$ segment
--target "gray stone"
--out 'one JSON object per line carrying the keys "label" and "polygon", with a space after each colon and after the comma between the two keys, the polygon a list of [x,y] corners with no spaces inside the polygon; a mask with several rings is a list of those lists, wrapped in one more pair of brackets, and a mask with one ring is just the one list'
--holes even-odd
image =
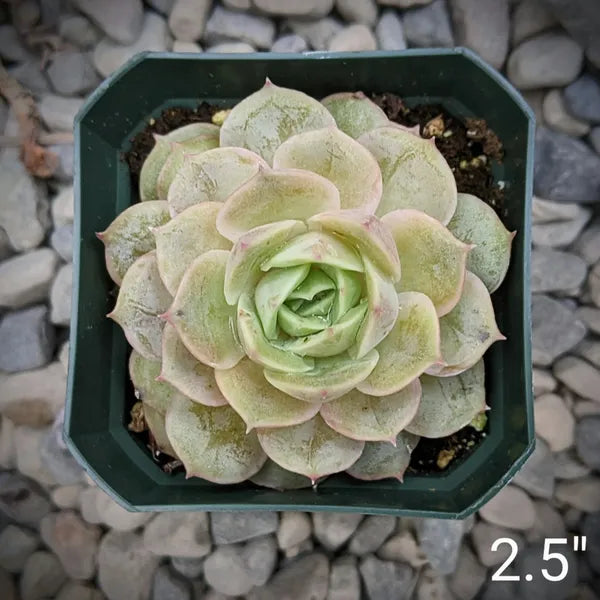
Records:
{"label": "gray stone", "polygon": [[596,401],[600,401],[600,397],[598,393],[600,389],[600,372],[587,362],[579,358],[572,356],[567,356],[558,360],[555,364],[553,369],[555,377],[575,393],[584,398]]}
{"label": "gray stone", "polygon": [[256,52],[255,48],[249,44],[245,42],[225,42],[214,45],[207,48],[205,52],[214,53],[249,53]]}
{"label": "gray stone", "polygon": [[0,533],[0,567],[12,573],[18,573],[22,571],[29,556],[36,550],[39,545],[39,540],[36,535],[25,529],[19,527],[15,525],[9,524]]}
{"label": "gray stone", "polygon": [[596,334],[600,334],[600,309],[586,306],[581,306],[575,313],[578,318],[582,320],[589,329]]}
{"label": "gray stone", "polygon": [[559,202],[595,203],[600,201],[600,158],[585,143],[559,132],[553,132],[543,127],[539,127],[536,134],[536,150],[534,179],[535,193],[542,197]]}
{"label": "gray stone", "polygon": [[73,186],[67,186],[59,189],[58,193],[53,199],[51,209],[52,219],[55,227],[58,227],[64,224],[72,223],[74,219],[74,209]]}
{"label": "gray stone", "polygon": [[555,390],[557,386],[557,382],[550,372],[542,369],[533,368],[533,376],[534,396],[536,397]]}
{"label": "gray stone", "polygon": [[327,17],[314,21],[308,21],[292,19],[287,21],[287,26],[295,33],[307,40],[313,50],[326,50],[332,37],[341,30],[343,26],[340,21],[331,17]]}
{"label": "gray stone", "polygon": [[532,202],[532,221],[535,225],[556,223],[557,222],[576,220],[580,218],[582,214],[589,214],[589,210],[576,204],[568,204],[550,201],[534,196]]}
{"label": "gray stone", "polygon": [[331,12],[335,0],[303,0],[301,3],[296,0],[253,0],[254,6],[259,10],[267,14],[275,16],[280,16],[310,18],[317,18],[324,17]]}
{"label": "gray stone", "polygon": [[[138,512],[130,512],[118,504],[107,494],[99,488],[93,488],[95,493],[95,507],[99,521],[110,528],[120,532],[129,532],[145,524],[154,516],[150,513]],[[123,538],[122,539],[131,540],[134,538]],[[144,552],[151,552],[145,549]],[[82,515],[85,517],[82,510]]]}
{"label": "gray stone", "polygon": [[55,598],[55,600],[105,600],[105,596],[97,589],[81,583],[73,581],[68,581],[61,589]]}
{"label": "gray stone", "polygon": [[387,8],[381,15],[375,29],[375,34],[380,50],[402,50],[406,49],[407,45],[402,22],[396,11]]}
{"label": "gray stone", "polygon": [[564,96],[566,105],[571,114],[580,119],[594,123],[600,123],[600,83],[592,76],[588,74],[584,74],[564,90]]}
{"label": "gray stone", "polygon": [[36,429],[26,426],[20,426],[15,429],[15,441],[17,468],[21,473],[35,480],[44,486],[52,486],[58,483],[51,472],[48,471],[42,461],[42,446],[46,437],[48,430],[40,429]]}
{"label": "gray stone", "polygon": [[396,519],[388,516],[367,516],[360,524],[353,536],[348,547],[349,552],[360,556],[368,553],[372,553],[377,551],[394,531],[396,526]]}
{"label": "gray stone", "polygon": [[18,600],[17,590],[13,579],[10,574],[5,571],[4,569],[0,568],[0,596],[5,600]]}
{"label": "gray stone", "polygon": [[141,0],[104,0],[100,2],[93,0],[73,0],[73,4],[82,12],[88,16],[97,26],[118,43],[125,44],[131,44],[138,39],[142,30],[144,12]]}
{"label": "gray stone", "polygon": [[14,169],[3,164],[0,167],[0,196],[2,200],[0,207],[0,225],[7,235],[13,249],[20,252],[34,248],[42,242],[49,225],[49,206],[43,188],[31,176],[21,169]]}
{"label": "gray stone", "polygon": [[152,600],[192,600],[192,588],[190,582],[173,573],[168,567],[163,565],[156,570],[155,574],[152,595]]}
{"label": "gray stone", "polygon": [[532,311],[533,345],[532,352],[534,364],[549,367],[558,356],[566,353],[583,340],[587,331],[582,321],[578,319],[575,312],[560,302],[542,294],[533,294],[532,299]]}
{"label": "gray stone", "polygon": [[600,471],[600,417],[587,417],[582,419],[577,423],[576,430],[576,446],[578,455],[587,466],[597,471]]}
{"label": "gray stone", "polygon": [[66,579],[65,573],[57,557],[50,553],[45,551],[37,551],[30,555],[25,564],[20,583],[20,592],[22,600],[41,600],[45,598],[54,597]]}
{"label": "gray stone", "polygon": [[16,464],[16,460],[14,444],[14,435],[15,425],[9,418],[0,418],[0,469],[8,471],[15,468]]}
{"label": "gray stone", "polygon": [[223,0],[223,4],[228,8],[236,10],[249,10],[252,6],[252,0]]}
{"label": "gray stone", "polygon": [[234,40],[246,42],[258,48],[268,49],[272,46],[275,34],[275,26],[268,18],[230,11],[219,6],[216,6],[206,24],[204,40],[210,44]]}
{"label": "gray stone", "polygon": [[65,224],[55,229],[52,234],[50,240],[51,245],[61,257],[61,258],[67,262],[71,262],[73,257],[73,226],[70,224]]}
{"label": "gray stone", "polygon": [[100,528],[86,523],[73,510],[57,513],[50,513],[43,518],[40,524],[40,531],[43,541],[58,557],[67,575],[72,579],[85,580],[93,578],[96,570],[96,559],[101,532]]}
{"label": "gray stone", "polygon": [[17,5],[13,6],[11,11],[14,24],[19,31],[26,31],[34,28],[39,22],[41,14],[40,6],[36,0],[21,0]]}
{"label": "gray stone", "polygon": [[306,513],[298,512],[283,512],[280,517],[279,526],[277,533],[278,544],[280,549],[285,550],[296,546],[310,537],[312,532],[311,519]]}
{"label": "gray stone", "polygon": [[538,435],[548,443],[549,447],[552,452],[557,452],[565,450],[571,447],[574,442],[574,436],[575,420],[569,409],[561,397],[555,394],[545,394],[536,399],[535,406],[535,429]]}
{"label": "gray stone", "polygon": [[328,594],[327,595],[327,600],[360,600],[361,595],[360,582],[360,577],[355,558],[348,556],[342,556],[333,562],[330,573]]}
{"label": "gray stone", "polygon": [[406,563],[415,568],[419,568],[426,564],[428,560],[411,531],[401,531],[386,541],[377,553],[381,559],[395,561]]}
{"label": "gray stone", "polygon": [[432,567],[441,574],[449,574],[453,572],[456,566],[457,560],[462,538],[464,533],[464,525],[463,521],[457,521],[427,518],[418,521],[417,528],[417,532],[422,551],[423,551]]}
{"label": "gray stone", "polygon": [[587,515],[584,519],[581,533],[587,538],[587,558],[591,566],[596,573],[600,573],[600,512]]}
{"label": "gray stone", "polygon": [[538,439],[534,450],[526,462],[513,479],[513,483],[520,487],[533,496],[549,499],[553,496],[555,479],[554,472],[554,459],[549,447],[544,441]]}
{"label": "gray stone", "polygon": [[557,479],[575,479],[586,476],[590,473],[590,468],[582,464],[574,455],[573,451],[566,451],[554,454],[554,461],[555,467],[554,471]]}
{"label": "gray stone", "polygon": [[438,573],[430,567],[425,567],[418,576],[415,592],[413,597],[418,600],[449,598],[451,595],[446,577]]}
{"label": "gray stone", "polygon": [[159,562],[159,557],[144,548],[141,536],[131,532],[110,531],[102,538],[98,555],[98,582],[102,590],[109,600],[143,600],[149,597],[153,576]]}
{"label": "gray stone", "polygon": [[48,432],[42,442],[40,448],[42,465],[50,474],[57,483],[61,485],[72,485],[81,482],[83,477],[83,470],[82,468],[67,448],[62,436],[64,415],[61,411],[58,415],[52,427]]}
{"label": "gray stone", "polygon": [[367,597],[371,600],[376,600],[386,598],[397,600],[409,600],[415,584],[413,571],[408,565],[381,560],[372,555],[369,555],[361,560],[359,568],[367,593]]}
{"label": "gray stone", "polygon": [[0,413],[18,425],[28,425],[34,427],[42,427],[53,423],[57,415],[64,405],[66,390],[66,374],[60,362],[56,361],[43,368],[12,374],[6,374],[0,373]]}
{"label": "gray stone", "polygon": [[371,30],[366,26],[362,24],[352,24],[341,30],[333,36],[329,43],[329,50],[335,52],[346,52],[371,51],[377,49],[377,42]]}
{"label": "gray stone", "polygon": [[156,11],[164,15],[169,15],[173,8],[175,0],[146,0],[147,4]]}
{"label": "gray stone", "polygon": [[591,513],[600,511],[600,478],[593,476],[589,476],[579,479],[562,481],[557,485],[556,492],[556,499],[580,511]]}
{"label": "gray stone", "polygon": [[69,96],[87,93],[96,87],[100,82],[88,53],[74,50],[60,50],[52,56],[49,66],[46,71],[54,90],[59,94]]}
{"label": "gray stone", "polygon": [[202,53],[202,48],[197,43],[193,42],[184,42],[176,40],[173,43],[172,50],[173,52],[186,53]]}
{"label": "gray stone", "polygon": [[533,249],[531,260],[531,289],[532,293],[547,292],[569,292],[580,287],[584,283],[587,273],[587,265],[579,256],[566,252],[543,248]]}
{"label": "gray stone", "polygon": [[208,15],[211,5],[211,0],[176,0],[169,14],[169,27],[175,38],[180,41],[193,42],[199,40],[202,36],[204,32]]}
{"label": "gray stone", "polygon": [[510,25],[508,0],[453,0],[450,5],[454,26],[455,39],[457,44],[467,46],[476,52],[486,61],[499,70],[505,62],[509,44]]}
{"label": "gray stone", "polygon": [[271,49],[272,52],[293,53],[304,52],[308,49],[308,45],[305,39],[299,35],[295,34],[286,34],[275,40]]}
{"label": "gray stone", "polygon": [[83,487],[81,484],[71,484],[69,485],[60,486],[52,490],[51,497],[53,503],[60,509],[74,509],[79,507],[80,497]]}
{"label": "gray stone", "polygon": [[10,62],[21,62],[27,59],[30,53],[23,44],[17,31],[13,25],[5,24],[0,26],[0,57]]}
{"label": "gray stone", "polygon": [[211,527],[212,537],[215,544],[227,544],[245,541],[257,537],[276,532],[278,525],[278,515],[274,512],[215,512],[211,514]]}
{"label": "gray stone", "polygon": [[60,131],[72,131],[74,119],[83,104],[83,100],[78,98],[69,98],[60,96],[53,94],[44,94],[38,104],[38,108],[43,121],[49,129]]}
{"label": "gray stone", "polygon": [[580,400],[581,401],[576,401],[573,407],[573,413],[577,418],[581,418],[587,416],[596,416],[600,415],[600,403],[594,401],[590,401]]}
{"label": "gray stone", "polygon": [[589,137],[589,140],[596,153],[600,155],[600,126],[595,126],[592,130]]}
{"label": "gray stone", "polygon": [[590,130],[590,124],[575,117],[569,112],[565,103],[562,90],[555,89],[548,92],[544,98],[543,107],[543,112],[544,122],[550,127],[555,130],[571,136],[580,137],[586,135]]}
{"label": "gray stone", "polygon": [[18,473],[2,472],[0,476],[0,509],[11,519],[21,524],[36,526],[40,520],[50,511],[51,505],[41,487],[31,480]]}
{"label": "gray stone", "polygon": [[68,340],[64,342],[59,351],[58,358],[65,371],[65,374],[68,374],[69,352],[69,344]]}
{"label": "gray stone", "polygon": [[600,307],[600,262],[599,260],[589,273],[588,280],[588,287],[592,302],[597,306]]}
{"label": "gray stone", "polygon": [[482,587],[487,578],[487,571],[479,562],[467,545],[463,545],[460,550],[459,556],[456,568],[454,572],[450,577],[449,583],[450,589],[456,598],[463,600],[473,600]]}
{"label": "gray stone", "polygon": [[50,91],[50,84],[48,79],[45,74],[41,69],[39,59],[31,58],[29,60],[7,69],[8,73],[20,83],[34,94],[42,94]]}
{"label": "gray stone", "polygon": [[323,554],[315,553],[302,556],[287,564],[276,573],[267,585],[253,590],[247,595],[246,600],[325,600],[327,595],[329,576],[329,564],[327,559]]}
{"label": "gray stone", "polygon": [[347,21],[353,23],[361,23],[371,27],[376,23],[378,10],[375,0],[336,0],[335,6],[340,15]]}
{"label": "gray stone", "polygon": [[533,528],[526,532],[526,538],[528,543],[532,543],[541,541],[546,538],[566,537],[567,531],[562,516],[552,505],[547,502],[539,501],[535,502],[536,519]]}
{"label": "gray stone", "polygon": [[149,12],[144,15],[143,29],[141,34],[135,42],[126,46],[120,44],[108,38],[104,38],[96,47],[93,54],[94,66],[105,78],[140,51],[165,51],[170,47],[171,39],[167,23],[162,16]]}
{"label": "gray stone", "polygon": [[504,537],[509,537],[515,541],[519,549],[523,548],[525,544],[523,537],[514,531],[503,528],[481,521],[474,526],[471,535],[474,547],[480,562],[486,567],[490,567],[501,564],[508,558],[511,552],[510,548],[507,544],[502,544],[494,551],[491,550],[492,544],[498,539]]}
{"label": "gray stone", "polygon": [[211,542],[209,530],[209,521],[207,513],[199,512],[165,512],[157,515],[146,527],[144,533],[144,544],[146,548],[157,555],[190,558],[200,558],[208,554],[211,549]]}
{"label": "gray stone", "polygon": [[556,20],[543,2],[543,0],[522,0],[515,8],[512,17],[512,40],[514,47],[528,38],[552,27],[556,24]]}
{"label": "gray stone", "polygon": [[8,372],[24,371],[41,367],[48,363],[53,355],[55,338],[54,330],[48,321],[48,309],[44,306],[35,306],[30,308],[6,314],[0,323],[0,370]]}
{"label": "gray stone", "polygon": [[432,0],[377,0],[378,4],[385,6],[392,6],[404,9],[419,6],[426,5],[432,2]]}
{"label": "gray stone", "polygon": [[567,85],[576,79],[580,72],[583,59],[583,51],[579,45],[565,34],[551,32],[542,34],[524,42],[511,52],[507,65],[507,73],[511,82],[521,89],[533,89],[543,87],[559,87]]}
{"label": "gray stone", "polygon": [[73,268],[71,264],[66,264],[59,269],[53,282],[50,293],[51,313],[51,322],[58,325],[68,326],[70,321],[71,311],[72,275]]}
{"label": "gray stone", "polygon": [[354,513],[348,513],[318,512],[312,514],[314,533],[315,538],[327,549],[331,551],[336,550],[346,543],[356,530],[363,517],[362,515]]}
{"label": "gray stone", "polygon": [[533,502],[524,491],[512,485],[508,485],[501,490],[489,501],[480,509],[479,514],[488,522],[499,526],[519,530],[527,530],[533,526],[535,519],[535,512]]}
{"label": "gray stone", "polygon": [[195,579],[202,576],[204,568],[204,558],[187,558],[176,556],[171,558],[170,562],[174,570],[189,579]]}
{"label": "gray stone", "polygon": [[81,15],[73,14],[62,15],[59,24],[59,35],[65,40],[82,49],[87,49],[91,48],[101,39],[102,35],[98,28],[91,23],[88,19]]}
{"label": "gray stone", "polygon": [[449,47],[454,46],[454,40],[449,16],[445,0],[434,0],[433,2],[425,6],[408,11],[404,15],[403,22],[405,35],[409,46],[424,47],[436,46]]}
{"label": "gray stone", "polygon": [[532,227],[532,240],[535,246],[541,246],[559,248],[566,247],[576,240],[585,226],[590,217],[590,212],[577,205],[572,205],[582,209],[580,213],[574,220],[559,221],[548,223],[534,224]]}
{"label": "gray stone", "polygon": [[47,147],[49,151],[56,155],[58,159],[58,164],[56,169],[52,175],[62,183],[69,183],[72,181],[74,172],[74,148],[73,144],[55,144]]}

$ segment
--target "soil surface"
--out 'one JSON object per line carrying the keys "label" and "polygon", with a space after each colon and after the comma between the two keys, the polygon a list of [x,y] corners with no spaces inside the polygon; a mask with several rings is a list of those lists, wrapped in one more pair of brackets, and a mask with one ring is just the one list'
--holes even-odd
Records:
{"label": "soil surface", "polygon": [[[422,137],[436,137],[436,145],[450,166],[456,179],[458,191],[476,195],[494,208],[501,218],[506,217],[503,205],[503,192],[494,182],[491,166],[493,161],[501,161],[503,157],[502,143],[497,136],[487,125],[484,119],[472,118],[461,120],[450,114],[441,105],[419,105],[408,108],[398,95],[386,93],[372,96],[373,101],[382,108],[390,120],[409,127],[418,125]],[[172,107],[164,110],[158,118],[149,120],[148,125],[131,140],[131,148],[121,156],[129,167],[132,179],[132,188],[137,190],[140,171],[144,161],[153,147],[155,134],[165,134],[174,129],[195,122],[210,122],[214,113],[221,109],[204,102],[194,109],[183,107]],[[413,453],[407,474],[431,474],[442,471],[460,462],[473,451],[486,434],[487,428],[480,432],[468,426],[450,436],[437,439],[422,439]],[[146,431],[133,434],[141,436],[151,451],[154,458],[168,473],[180,470],[180,464],[157,451],[153,442]],[[132,392],[131,407],[136,400]]]}

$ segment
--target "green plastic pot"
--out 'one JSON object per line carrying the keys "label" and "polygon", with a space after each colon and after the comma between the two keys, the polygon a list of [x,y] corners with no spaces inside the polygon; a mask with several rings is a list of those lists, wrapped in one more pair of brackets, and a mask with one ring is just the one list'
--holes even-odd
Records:
{"label": "green plastic pot", "polygon": [[[93,479],[119,503],[131,510],[254,510],[350,511],[362,513],[463,518],[485,503],[510,480],[534,448],[531,375],[529,261],[534,119],[524,100],[503,77],[467,49],[344,54],[335,53],[214,55],[138,54],[93,92],[75,121],[76,146],[74,287],[65,435],[66,443]],[[140,441],[126,430],[131,389],[127,373],[128,346],[120,328],[104,317],[114,305],[114,287],[106,273],[102,246],[94,236],[135,200],[127,165],[120,159],[135,134],[166,107],[174,105],[194,106],[201,100],[227,107],[261,87],[267,75],[280,86],[298,88],[317,98],[339,91],[394,92],[410,103],[440,102],[457,117],[483,116],[504,142],[506,158],[494,175],[505,182],[507,227],[518,231],[507,279],[494,297],[497,320],[508,341],[494,345],[486,356],[489,434],[467,458],[439,475],[407,476],[403,484],[391,480],[363,483],[346,476],[331,477],[314,490],[278,492],[246,484],[226,487],[163,472]]]}

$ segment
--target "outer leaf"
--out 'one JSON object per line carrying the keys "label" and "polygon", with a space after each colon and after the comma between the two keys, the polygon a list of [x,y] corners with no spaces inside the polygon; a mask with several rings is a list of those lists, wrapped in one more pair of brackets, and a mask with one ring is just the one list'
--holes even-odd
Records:
{"label": "outer leaf", "polygon": [[359,209],[371,213],[377,209],[382,193],[382,181],[381,172],[376,160],[363,146],[334,126],[318,130],[302,133],[291,137],[276,150],[273,161],[274,168],[293,168],[311,171],[329,179],[339,189],[341,209]]}
{"label": "outer leaf", "polygon": [[265,378],[262,367],[248,359],[244,359],[231,369],[215,371],[216,378],[219,388],[230,404],[246,423],[248,431],[256,428],[285,427],[302,423],[314,417],[318,412],[320,405],[306,403],[291,397],[274,388]]}
{"label": "outer leaf", "polygon": [[144,407],[151,407],[159,413],[164,416],[168,408],[176,398],[182,396],[179,392],[167,382],[163,382],[158,380],[161,369],[161,363],[157,361],[147,359],[134,350],[131,353],[129,361],[129,374],[135,390],[136,398],[140,399],[144,403]]}
{"label": "outer leaf", "polygon": [[206,202],[191,207],[164,225],[153,230],[154,236],[156,241],[158,269],[163,282],[171,294],[175,295],[186,270],[193,261],[206,251],[217,249],[227,250],[231,248],[231,242],[219,234],[215,225],[218,212],[222,204],[215,202]]}
{"label": "outer leaf", "polygon": [[428,374],[440,376],[448,376],[455,375],[473,366],[494,342],[505,338],[498,329],[490,296],[484,283],[475,275],[467,271],[462,297],[452,311],[440,319],[441,343],[442,359],[445,364],[434,365],[427,370]]}
{"label": "outer leaf", "polygon": [[412,452],[419,442],[419,437],[407,432],[401,432],[396,439],[395,446],[385,442],[369,442],[365,444],[365,448],[359,460],[348,469],[347,473],[360,480],[373,481],[388,478],[394,478],[402,482],[404,474],[409,465]]}
{"label": "outer leaf", "polygon": [[411,208],[420,210],[446,224],[454,213],[457,201],[457,191],[454,176],[443,156],[436,148],[434,138],[424,139],[412,133],[396,127],[381,127],[362,135],[359,140],[377,159],[382,173],[383,181],[383,195],[376,214],[381,216],[397,209]]}
{"label": "outer leaf", "polygon": [[238,305],[238,331],[242,345],[248,357],[264,367],[291,372],[302,372],[310,370],[315,362],[310,358],[306,359],[292,353],[285,351],[269,342],[265,336],[253,302],[248,294],[243,294],[240,298]]}
{"label": "outer leaf", "polygon": [[280,248],[289,240],[306,231],[306,225],[299,220],[285,220],[277,223],[273,223],[257,227],[242,235],[235,243],[229,255],[226,269],[225,282],[225,296],[228,303],[232,305],[236,303],[242,292],[250,292],[255,286],[263,275],[261,265],[265,262]]}
{"label": "outer leaf", "polygon": [[170,442],[166,433],[165,422],[165,415],[160,413],[146,403],[143,403],[144,418],[149,429],[154,439],[156,447],[162,452],[174,458],[178,457]]}
{"label": "outer leaf", "polygon": [[365,271],[361,259],[353,249],[332,235],[324,232],[313,231],[301,235],[288,242],[283,248],[262,265],[263,272],[275,267],[283,268],[311,263],[316,264],[324,264],[352,271],[360,272]]}
{"label": "outer leaf", "polygon": [[324,105],[334,117],[337,125],[341,130],[353,138],[358,138],[365,133],[379,127],[383,127],[389,124],[389,121],[383,110],[365,96],[364,92],[343,92],[328,96],[321,101]]}
{"label": "outer leaf", "polygon": [[318,102],[309,96],[301,92],[276,86],[267,79],[263,88],[243,100],[234,107],[221,128],[220,139],[220,146],[235,146],[247,148],[255,152],[271,163],[276,149],[286,140],[295,134],[334,125],[335,121],[328,111]]}
{"label": "outer leaf", "polygon": [[130,345],[146,358],[156,360],[161,358],[161,340],[164,323],[159,316],[170,306],[172,298],[161,281],[158,270],[155,250],[138,258],[130,267],[124,277],[122,283],[114,310],[107,315],[121,326]]}
{"label": "outer leaf", "polygon": [[173,448],[184,465],[187,477],[198,476],[213,482],[223,484],[239,483],[256,474],[264,464],[266,457],[254,432],[246,434],[244,422],[238,414],[229,406],[217,407],[208,407],[185,399],[172,404],[166,414],[166,431]]}
{"label": "outer leaf", "polygon": [[406,292],[398,295],[399,310],[397,319],[391,331],[378,347],[381,358],[374,370],[365,380],[357,385],[358,389],[367,394],[375,396],[386,396],[404,388],[435,362],[440,360],[440,337],[439,322],[432,301],[423,294],[415,292]]}
{"label": "outer leaf", "polygon": [[168,382],[175,388],[192,400],[208,406],[222,406],[228,403],[221,393],[217,386],[214,373],[214,369],[198,361],[187,349],[179,337],[175,328],[171,324],[166,323],[163,332],[162,359],[162,369],[160,373],[159,380]]}
{"label": "outer leaf", "polygon": [[182,341],[193,356],[205,364],[220,369],[231,368],[242,358],[243,352],[234,334],[236,314],[235,308],[226,303],[223,290],[226,264],[229,253],[223,250],[211,250],[198,257],[186,271],[176,296],[165,318],[174,325]]}
{"label": "outer leaf", "polygon": [[321,213],[310,218],[308,224],[310,230],[325,230],[341,236],[348,242],[357,247],[362,255],[367,257],[387,276],[392,278],[394,282],[400,279],[401,271],[400,260],[395,242],[388,229],[384,225],[381,220],[374,216],[366,214],[359,210],[346,210],[342,211]]}
{"label": "outer leaf", "polygon": [[328,402],[342,396],[351,390],[373,370],[379,358],[377,351],[373,350],[360,359],[352,359],[345,354],[329,358],[316,359],[314,369],[305,373],[289,373],[265,369],[264,374],[267,380],[275,387],[289,395],[306,402],[317,403]]}
{"label": "outer leaf", "polygon": [[422,397],[417,414],[406,430],[417,435],[432,438],[444,437],[454,433],[471,422],[475,416],[485,409],[484,363],[481,359],[474,367],[456,376],[440,378],[426,375],[421,376]]}
{"label": "outer leaf", "polygon": [[107,270],[111,278],[117,285],[121,285],[124,275],[136,259],[155,248],[155,242],[151,229],[166,223],[170,218],[166,201],[152,201],[132,205],[121,213],[117,217],[104,232],[97,234],[98,238],[105,244],[105,255]]}
{"label": "outer leaf", "polygon": [[260,169],[259,173],[229,196],[217,218],[217,229],[225,237],[235,242],[245,233],[254,228],[265,224],[289,219],[304,220],[320,212],[339,209],[339,193],[336,187],[328,180],[314,173],[293,169],[277,171]]}
{"label": "outer leaf", "polygon": [[344,437],[328,427],[321,417],[318,415],[309,421],[292,427],[259,431],[258,435],[261,446],[270,458],[285,469],[309,477],[313,483],[321,477],[347,469],[351,465],[358,459],[362,452],[365,443]]}
{"label": "outer leaf", "polygon": [[286,470],[268,458],[263,467],[257,474],[249,479],[257,485],[282,491],[306,488],[311,486],[311,481],[306,477]]}
{"label": "outer leaf", "polygon": [[213,149],[199,154],[189,154],[184,157],[183,164],[175,176],[169,188],[167,197],[171,213],[176,214],[195,204],[209,201],[223,202],[236,190],[258,173],[259,169],[268,167],[267,163],[258,155],[243,148],[232,148],[226,147]]}
{"label": "outer leaf", "polygon": [[471,247],[457,239],[436,220],[419,211],[409,209],[393,211],[381,219],[389,228],[396,243],[403,266],[402,279],[396,287],[399,292],[416,291],[424,293],[431,298],[440,317],[452,310],[460,298],[466,271],[466,258]]}
{"label": "outer leaf", "polygon": [[474,195],[459,193],[456,211],[448,225],[448,229],[460,240],[474,246],[467,259],[467,268],[481,279],[491,293],[497,289],[503,281],[509,266],[512,241],[515,234],[508,231],[492,208]]}
{"label": "outer leaf", "polygon": [[353,439],[368,441],[387,441],[394,444],[397,436],[415,416],[418,408],[421,396],[421,386],[417,378],[403,389],[388,396],[377,397],[365,395],[356,389],[339,398],[322,406],[320,414],[328,425],[339,433]]}
{"label": "outer leaf", "polygon": [[382,275],[369,259],[363,257],[365,268],[365,277],[367,289],[368,311],[357,334],[355,343],[349,353],[358,359],[377,346],[391,331],[398,315],[398,297],[392,280]]}

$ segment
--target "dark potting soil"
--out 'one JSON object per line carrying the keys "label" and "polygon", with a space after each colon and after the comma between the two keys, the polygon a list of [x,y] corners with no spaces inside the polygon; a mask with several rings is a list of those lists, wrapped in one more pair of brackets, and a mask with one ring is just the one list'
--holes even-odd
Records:
{"label": "dark potting soil", "polygon": [[[502,219],[506,216],[503,204],[503,192],[494,182],[491,166],[493,161],[501,161],[503,157],[502,143],[494,132],[487,125],[484,119],[475,118],[459,119],[439,105],[419,105],[409,108],[398,95],[386,93],[372,96],[373,101],[382,108],[390,120],[409,127],[418,125],[422,137],[436,137],[436,145],[450,166],[454,174],[459,192],[474,194],[492,206]],[[132,189],[137,189],[140,171],[143,163],[154,145],[154,134],[165,134],[174,129],[195,122],[210,122],[214,113],[221,109],[203,102],[195,108],[173,107],[164,110],[159,117],[150,120],[145,128],[132,139],[130,150],[123,153],[122,158],[129,166],[132,182]],[[449,436],[437,439],[422,439],[413,452],[407,474],[431,474],[442,471],[466,458],[486,435],[487,427],[481,432],[468,426]],[[153,440],[147,431],[133,431],[150,450],[155,459],[166,472],[175,472],[181,469],[180,463],[157,451]],[[136,400],[132,391],[130,409]]]}

